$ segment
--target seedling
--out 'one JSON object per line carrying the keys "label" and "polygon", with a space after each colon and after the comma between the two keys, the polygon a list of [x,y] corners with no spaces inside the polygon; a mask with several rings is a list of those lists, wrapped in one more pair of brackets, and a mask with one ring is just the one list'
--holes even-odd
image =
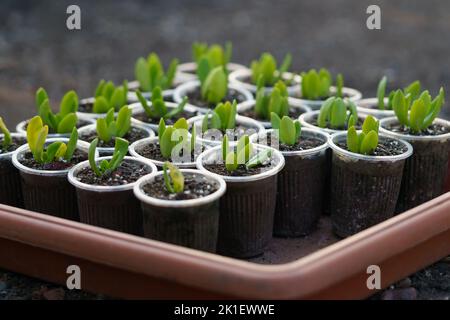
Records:
{"label": "seedling", "polygon": [[[353,125],[348,129],[347,136],[347,146],[348,150],[352,152],[361,154],[368,155],[372,154],[377,147],[379,139],[378,140],[379,121],[375,120],[370,114],[365,120],[362,127],[362,132],[358,133]],[[350,122],[354,123],[357,120],[353,119]],[[353,118],[353,116],[350,117]]]}
{"label": "seedling", "polygon": [[[218,104],[213,111],[209,111],[205,115],[202,122],[202,132],[205,132],[209,129],[216,129],[220,130],[224,132],[228,129],[234,129],[236,125],[237,107],[237,103],[234,99],[233,103],[227,102]],[[211,117],[209,116],[211,113]]]}
{"label": "seedling", "polygon": [[178,59],[173,59],[170,64],[168,68],[165,73],[161,61],[156,53],[151,53],[146,60],[142,56],[136,61],[135,68],[135,76],[138,81],[140,85],[140,89],[145,92],[150,92],[156,87],[160,87],[164,90],[172,87],[175,77],[178,64]]}
{"label": "seedling", "polygon": [[[226,42],[225,46],[223,47],[217,44],[214,44],[210,46],[206,43],[195,42],[192,46],[192,55],[197,64],[197,67],[203,64],[208,66],[208,70],[211,70],[219,66],[223,66],[226,70],[227,65],[231,59],[232,51],[232,46],[231,42]],[[198,67],[197,72],[198,74],[199,69]]]}
{"label": "seedling", "polygon": [[292,62],[292,56],[289,54],[286,55],[279,69],[277,69],[277,63],[275,59],[271,54],[267,53],[263,53],[259,60],[254,60],[251,64],[251,68],[252,74],[251,78],[253,83],[256,84],[260,83],[264,86],[273,86],[277,82],[282,79],[283,73],[287,72]]}
{"label": "seedling", "polygon": [[293,120],[285,115],[281,119],[277,114],[272,112],[271,115],[271,120],[272,128],[279,131],[279,137],[280,141],[286,145],[292,146],[292,145],[296,144],[301,134],[301,126],[299,120]]}
{"label": "seedling", "polygon": [[287,116],[289,113],[288,92],[285,83],[282,81],[278,81],[275,85],[273,90],[269,95],[264,88],[262,81],[259,81],[254,110],[256,115],[260,118],[269,120],[272,112],[276,113],[280,117]]}
{"label": "seedling", "polygon": [[75,128],[78,119],[76,113],[78,109],[78,97],[75,91],[70,91],[65,94],[60,104],[60,109],[58,113],[54,114],[51,109],[47,92],[43,88],[39,88],[36,93],[35,99],[38,110],[38,114],[44,123],[55,132],[61,134],[71,133],[74,127]]}
{"label": "seedling", "polygon": [[[301,94],[304,99],[313,100],[318,100],[324,98],[328,98],[330,95],[330,90],[332,83],[332,77],[329,71],[323,68],[318,72],[314,69],[312,69],[305,73],[306,72],[301,73],[302,78],[301,87]],[[336,78],[336,97],[343,98],[343,92],[344,80],[342,74],[338,74]]]}
{"label": "seedling", "polygon": [[[384,99],[386,91],[387,82],[387,78],[385,75],[380,81],[378,85],[377,91],[378,107],[381,110],[387,110],[385,109],[392,110],[392,101],[396,91],[391,91],[388,96],[388,102],[386,106]],[[421,90],[421,85],[419,80],[413,82],[409,85],[403,89],[405,95],[410,94],[412,101],[418,98],[420,94]]]}
{"label": "seedling", "polygon": [[131,111],[127,106],[123,106],[120,110],[115,120],[114,115],[114,110],[110,109],[104,118],[97,119],[96,129],[98,136],[102,141],[107,142],[114,138],[121,138],[125,136],[129,131],[131,127]]}
{"label": "seedling", "polygon": [[89,163],[91,168],[95,174],[99,177],[109,174],[118,168],[121,164],[128,151],[129,144],[127,140],[120,138],[116,138],[115,143],[115,147],[114,152],[112,157],[109,161],[105,159],[101,161],[99,165],[97,165],[96,156],[96,149],[99,141],[97,137],[91,143],[89,148],[88,157]]}
{"label": "seedling", "polygon": [[394,95],[392,102],[392,106],[395,113],[400,124],[410,129],[414,133],[418,133],[428,128],[433,122],[438,115],[444,103],[445,95],[443,88],[441,86],[438,96],[432,100],[428,90],[423,91],[417,99],[413,100],[411,94],[405,94],[401,90],[397,90]]}
{"label": "seedling", "polygon": [[4,122],[2,118],[0,116],[0,132],[4,134],[3,138],[2,147],[3,150],[7,150],[11,143],[12,142],[11,135]]}
{"label": "seedling", "polygon": [[93,106],[93,113],[106,113],[110,110],[118,111],[122,107],[127,104],[128,84],[126,80],[124,81],[122,86],[118,86],[116,87],[112,81],[106,82],[105,80],[101,80],[98,85],[96,89],[95,96],[95,100]]}
{"label": "seedling", "polygon": [[198,73],[198,77],[200,81],[201,85],[201,93],[202,99],[210,103],[217,103],[223,100],[227,94],[228,90],[228,76],[226,71],[223,66],[219,66],[211,70],[205,64],[199,63],[201,64],[197,67]]}
{"label": "seedling", "polygon": [[72,129],[71,136],[67,145],[65,143],[58,141],[52,143],[45,148],[45,144],[48,133],[48,126],[43,124],[41,117],[37,116],[30,120],[27,129],[27,138],[29,147],[36,162],[43,164],[49,163],[63,159],[65,161],[70,161],[72,158],[76,148],[78,139],[78,133],[76,128]]}
{"label": "seedling", "polygon": [[[163,166],[163,176],[166,189],[169,193],[178,193],[183,192],[184,188],[184,177],[179,168],[169,162],[165,162]],[[167,172],[169,169],[169,173]]]}
{"label": "seedling", "polygon": [[169,119],[174,117],[182,112],[183,112],[185,106],[187,102],[187,97],[184,97],[181,103],[175,108],[169,111],[167,107],[163,98],[162,91],[160,87],[155,87],[152,92],[151,99],[151,106],[149,106],[147,100],[143,96],[140,91],[136,92],[138,98],[147,116],[151,119],[161,119],[159,118]]}
{"label": "seedling", "polygon": [[185,118],[181,118],[176,121],[172,126],[166,126],[166,125],[162,117],[159,124],[158,132],[160,151],[163,157],[170,160],[173,150],[178,144],[183,143],[182,147],[186,150],[193,152],[195,148],[196,144],[196,127],[192,125],[192,131],[190,139],[188,137],[188,124]]}
{"label": "seedling", "polygon": [[335,97],[329,97],[323,104],[320,110],[319,115],[317,121],[318,126],[322,128],[338,129],[342,129],[348,127],[347,124],[349,119],[352,114],[354,119],[358,119],[357,109],[355,104],[349,100],[345,101],[341,98]]}

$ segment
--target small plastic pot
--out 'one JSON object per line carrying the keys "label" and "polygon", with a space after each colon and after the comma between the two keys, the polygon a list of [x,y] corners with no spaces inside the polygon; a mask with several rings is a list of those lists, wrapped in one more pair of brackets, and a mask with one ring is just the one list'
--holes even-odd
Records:
{"label": "small plastic pot", "polygon": [[[185,83],[179,86],[175,89],[173,97],[176,104],[180,103],[185,96],[190,92],[197,90],[200,86],[200,80],[194,80]],[[244,96],[244,101],[252,100],[254,99],[252,93],[247,90],[242,88],[235,84],[229,83],[227,88],[232,89],[238,92]],[[195,106],[195,105],[189,103],[187,105],[194,107],[198,112],[205,113],[212,109]]]}
{"label": "small plastic pot", "polygon": [[[335,234],[341,237],[350,236],[390,218],[394,215],[401,184],[405,162],[413,154],[413,147],[407,142],[396,138],[406,149],[404,153],[394,156],[370,156],[353,153],[341,148],[338,144],[346,141],[347,132],[340,132],[329,137],[329,145],[333,152],[331,173],[331,217]],[[389,137],[379,134],[379,142],[384,141]]]}
{"label": "small plastic pot", "polygon": [[[12,163],[12,158],[14,151],[9,152],[0,154],[0,203],[16,207],[24,208],[22,191],[21,184],[21,180],[19,171]],[[26,138],[24,135],[17,133],[11,133],[11,138]],[[0,134],[0,141],[2,141],[5,135]]]}
{"label": "small plastic pot", "polygon": [[146,176],[140,179],[134,187],[134,194],[140,200],[143,214],[144,228],[144,236],[151,239],[157,240],[208,252],[216,252],[219,222],[219,200],[225,192],[226,188],[226,184],[224,180],[207,172],[189,169],[182,169],[181,171],[184,175],[189,174],[201,175],[214,182],[219,186],[218,190],[211,194],[202,198],[187,200],[164,200],[149,196],[143,191],[143,187],[148,184],[152,183],[157,176],[161,176],[163,172],[159,171]]}
{"label": "small plastic pot", "polygon": [[[118,186],[99,186],[91,185],[80,182],[77,178],[78,173],[85,168],[90,166],[88,161],[85,161],[72,168],[69,172],[68,176],[68,180],[76,190],[80,217],[80,221],[84,223],[109,229],[141,236],[143,235],[143,229],[142,214],[139,201],[135,197],[133,193],[133,188],[136,182]],[[132,161],[144,164],[150,168],[152,173],[157,171],[156,166],[149,161],[129,157],[125,157],[124,161]],[[97,159],[97,163],[104,159],[110,160],[113,157],[103,157]]]}
{"label": "small plastic pot", "polygon": [[[227,191],[220,201],[219,233],[217,250],[219,254],[239,258],[247,258],[257,256],[262,254],[272,237],[275,208],[276,203],[277,181],[277,175],[284,165],[284,158],[280,152],[272,148],[273,166],[270,170],[253,176],[241,177],[220,176],[227,182]],[[203,171],[207,171],[204,166],[205,163],[221,161],[221,146],[217,146],[202,153],[197,160],[197,168]],[[270,147],[259,145],[254,145],[256,152]]]}
{"label": "small plastic pot", "polygon": [[[394,138],[402,139],[407,141],[413,146],[414,150],[412,157],[408,158],[406,162],[403,180],[397,206],[396,212],[400,213],[430,200],[440,195],[444,192],[448,168],[450,145],[450,133],[434,136],[417,136],[398,133],[388,130],[390,124],[398,124],[397,117],[390,117],[380,120],[380,132]],[[433,122],[450,128],[450,122],[442,119],[438,118]]]}
{"label": "small plastic pot", "polygon": [[[319,130],[320,130],[331,135],[335,133],[344,132],[348,131],[346,130],[340,130],[336,129],[322,128],[312,123],[317,119],[320,112],[320,110],[313,110],[315,111],[308,112],[301,115],[300,114],[299,120],[302,126],[302,127],[313,128]],[[366,116],[361,115],[360,114],[358,118],[362,121],[364,121],[365,117]]]}
{"label": "small plastic pot", "polygon": [[[296,100],[299,103],[306,105],[312,109],[313,110],[319,110],[324,102],[326,100],[314,100],[302,99],[298,93],[297,96],[293,96],[292,99]],[[357,90],[352,88],[344,87],[342,90],[344,97],[348,97],[346,98],[356,103],[358,101],[362,98],[362,94],[361,92]],[[330,86],[330,96],[336,95],[338,89],[334,86]]]}
{"label": "small plastic pot", "polygon": [[[244,126],[249,129],[246,129],[244,134],[250,135],[261,132],[265,131],[264,126],[260,122],[250,118],[238,115],[236,117],[236,126]],[[210,129],[197,138],[198,142],[204,145],[216,146],[222,143],[223,134],[219,130],[215,129]],[[205,115],[200,115],[192,118],[188,119],[188,125],[196,125],[196,130],[198,133],[202,132],[201,126]],[[240,135],[230,128],[226,133],[230,141],[238,140],[241,135]],[[217,137],[217,139],[212,139],[213,137]]]}
{"label": "small plastic pot", "polygon": [[[230,73],[229,78],[230,83],[234,84],[239,87],[243,88],[249,91],[255,95],[257,92],[257,86],[251,83],[243,81],[246,79],[250,79],[252,74],[251,70],[247,68],[243,69],[240,69]],[[300,89],[301,76],[288,72],[283,73],[283,80],[289,80],[293,79],[294,83],[293,85],[287,87],[288,92],[290,96],[292,96],[299,93]],[[265,91],[269,93],[273,90],[274,86],[270,87],[265,87]]]}
{"label": "small plastic pot", "polygon": [[[277,197],[273,232],[275,236],[286,237],[295,237],[307,235],[315,229],[318,220],[323,212],[325,200],[325,192],[328,168],[327,150],[328,148],[328,135],[321,131],[314,129],[302,128],[302,139],[312,137],[322,140],[323,144],[311,149],[299,151],[280,151],[285,159],[285,165],[278,175]],[[251,137],[251,141],[260,144],[266,145],[269,134],[272,139],[275,130],[271,129],[262,134],[258,135],[256,134]]]}
{"label": "small plastic pot", "polygon": [[[251,101],[246,101],[240,104],[237,109],[238,113],[243,113],[254,108],[256,101],[254,100],[249,100]],[[295,101],[291,101],[289,97],[289,104],[291,108],[295,108],[299,110],[299,112],[304,113],[309,112],[312,110],[310,108],[304,105],[299,104]],[[254,119],[260,123],[264,126],[264,128],[268,129],[272,127],[270,121],[265,121]]]}
{"label": "small plastic pot", "polygon": [[[186,62],[188,63],[183,63],[178,65],[177,69],[177,73],[184,76],[186,79],[193,80],[197,80],[197,76],[196,72],[197,68],[197,63],[195,62]],[[241,64],[231,62],[227,64],[227,69],[230,73],[231,72],[241,69],[246,69],[247,67]]]}
{"label": "small plastic pot", "polygon": [[[58,217],[75,221],[79,221],[78,209],[76,195],[74,187],[68,182],[67,177],[69,169],[57,171],[38,170],[26,167],[20,161],[23,157],[25,153],[29,152],[29,145],[24,145],[16,150],[13,154],[12,160],[13,164],[20,172],[22,189],[25,209]],[[78,141],[77,148],[87,153],[90,145],[82,141]],[[53,138],[47,139],[46,143],[50,143],[56,141],[61,141],[67,143],[69,139],[65,138]]]}
{"label": "small plastic pot", "polygon": [[[137,123],[133,118],[132,121],[132,127],[138,128],[141,129],[146,132],[148,138],[149,137],[153,137],[155,136],[155,132],[149,128]],[[78,130],[80,139],[82,140],[83,139],[83,135],[91,133],[96,131],[96,124],[94,124],[82,128]],[[108,156],[113,155],[114,151],[114,147],[97,147],[100,156]]]}
{"label": "small plastic pot", "polygon": [[[104,118],[106,115],[106,113],[93,113],[77,111],[77,116],[82,117],[85,119],[94,119],[94,124],[95,122],[95,120],[99,118]],[[89,104],[94,104],[95,100],[95,97],[91,97],[89,98],[81,99],[80,101],[80,105]],[[127,103],[132,103],[137,101],[129,100],[128,99]],[[113,117],[117,117],[118,113],[119,112],[115,112]]]}
{"label": "small plastic pot", "polygon": [[[133,84],[136,83],[136,84],[135,88],[134,85],[132,90],[130,87],[130,90],[127,95],[128,102],[130,103],[134,103],[139,102],[139,100],[136,94],[136,90],[139,88],[139,84],[136,80]],[[162,95],[164,99],[170,102],[174,99],[173,98],[174,89],[168,89],[162,91]],[[153,93],[149,92],[141,92],[142,95],[145,99],[150,100]],[[187,81],[184,81],[177,84],[178,85],[185,82]]]}
{"label": "small plastic pot", "polygon": [[[366,115],[371,115],[378,119],[382,119],[387,117],[391,117],[395,116],[395,112],[392,110],[382,110],[378,109],[378,98],[366,98],[360,100],[356,102],[357,109],[359,114]],[[384,98],[385,105],[387,104],[389,100],[388,98]]]}

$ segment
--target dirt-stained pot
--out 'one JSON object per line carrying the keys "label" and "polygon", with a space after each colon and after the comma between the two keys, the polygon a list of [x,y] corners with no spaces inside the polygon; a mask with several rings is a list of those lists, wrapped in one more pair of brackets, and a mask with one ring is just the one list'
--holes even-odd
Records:
{"label": "dirt-stained pot", "polygon": [[[142,236],[143,232],[142,218],[142,214],[139,201],[135,197],[133,193],[133,188],[137,180],[143,176],[157,171],[156,167],[152,162],[129,157],[125,157],[121,165],[112,173],[102,178],[91,178],[95,175],[91,169],[88,161],[83,162],[72,168],[69,172],[68,177],[69,181],[76,189],[76,193],[80,216],[80,221],[84,223],[131,234]],[[97,163],[104,159],[109,160],[113,157],[102,157],[97,159]],[[93,180],[92,184],[86,183]]]}
{"label": "dirt-stained pot", "polygon": [[253,153],[268,149],[272,149],[272,156],[269,162],[250,175],[217,173],[214,168],[221,168],[226,171],[223,163],[221,146],[214,147],[202,153],[197,160],[197,168],[220,176],[227,182],[227,191],[220,201],[219,232],[217,250],[219,254],[239,258],[248,258],[262,254],[272,237],[275,208],[276,203],[277,175],[284,165],[284,158],[279,151],[269,147],[254,144]]}
{"label": "dirt-stained pot", "polygon": [[[278,175],[277,197],[273,232],[275,236],[288,237],[295,237],[307,235],[313,231],[324,209],[325,197],[325,185],[328,168],[327,156],[328,142],[328,135],[321,131],[304,127],[298,144],[291,148],[281,145],[277,146],[285,159],[285,165]],[[265,145],[270,145],[274,147],[274,143],[279,143],[277,136],[272,129],[262,134],[252,136],[250,141]]]}
{"label": "dirt-stained pot", "polygon": [[191,169],[181,169],[185,182],[185,190],[178,194],[170,194],[165,190],[163,172],[155,172],[140,179],[134,187],[134,194],[140,200],[143,214],[144,236],[148,238],[208,252],[216,252],[219,222],[219,200],[225,192],[226,184],[223,179],[209,173]]}
{"label": "dirt-stained pot", "polygon": [[17,133],[11,133],[12,143],[7,150],[2,150],[1,146],[5,135],[0,134],[0,203],[16,207],[23,208],[23,200],[21,184],[19,170],[12,165],[12,156],[15,150],[26,143],[26,138],[24,135]]}
{"label": "dirt-stained pot", "polygon": [[448,168],[450,145],[450,122],[442,119],[437,118],[433,123],[433,128],[442,128],[442,133],[435,135],[414,135],[397,131],[399,123],[396,117],[390,117],[380,120],[380,131],[384,134],[407,141],[413,146],[414,150],[412,157],[408,158],[405,165],[404,176],[398,201],[396,212],[400,213],[434,198],[442,194],[444,190]]}
{"label": "dirt-stained pot", "polygon": [[[83,141],[78,141],[76,150],[70,163],[58,162],[63,169],[43,170],[30,168],[22,163],[32,158],[31,153],[28,145],[24,145],[15,151],[12,158],[13,165],[20,171],[22,189],[25,209],[75,221],[79,221],[78,209],[75,188],[67,181],[67,175],[70,169],[79,162],[86,160],[88,157],[88,151],[89,145]],[[70,140],[67,138],[53,138],[45,140],[47,144],[57,141],[66,143]]]}
{"label": "dirt-stained pot", "polygon": [[[366,98],[355,102],[359,114],[366,115],[371,115],[378,119],[383,119],[383,118],[395,116],[395,112],[393,110],[389,110],[387,109],[383,110],[378,108],[378,98]],[[386,106],[390,100],[388,98],[384,98],[384,102]]]}
{"label": "dirt-stained pot", "polygon": [[[316,100],[312,100],[304,99],[302,98],[300,93],[300,89],[296,91],[297,95],[296,96],[292,96],[292,99],[311,108],[313,110],[319,110],[326,99]],[[342,89],[343,97],[350,100],[356,103],[358,101],[362,98],[362,94],[361,92],[357,90],[352,88],[345,87],[343,88]],[[337,88],[335,86],[331,86],[330,89],[330,96],[335,96],[337,92]]]}
{"label": "dirt-stained pot", "polygon": [[396,205],[400,189],[405,161],[413,154],[413,148],[408,142],[398,139],[390,138],[384,135],[379,134],[379,143],[386,152],[382,152],[378,146],[374,155],[362,155],[348,151],[346,146],[347,132],[340,132],[329,137],[329,145],[333,152],[332,157],[331,180],[331,215],[334,232],[341,237],[350,236],[372,226],[390,218],[394,215]]}

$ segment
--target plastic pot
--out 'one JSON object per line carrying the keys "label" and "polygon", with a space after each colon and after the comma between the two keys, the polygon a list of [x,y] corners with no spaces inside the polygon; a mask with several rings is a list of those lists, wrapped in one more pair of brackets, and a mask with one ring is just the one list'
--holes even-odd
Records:
{"label": "plastic pot", "polygon": [[[195,62],[186,62],[188,63],[183,63],[178,65],[177,70],[178,73],[182,75],[187,79],[192,80],[197,80],[197,76],[196,72],[197,68],[197,63]],[[241,64],[231,62],[227,64],[227,69],[230,73],[231,72],[241,69],[246,69],[247,67]]]}
{"label": "plastic pot", "polygon": [[[423,203],[442,194],[444,190],[448,168],[450,145],[450,133],[434,136],[417,136],[393,132],[387,129],[391,124],[398,124],[397,117],[390,117],[380,120],[380,132],[392,137],[402,139],[407,141],[413,146],[414,150],[412,157],[408,158],[405,165],[405,170],[398,202],[396,212],[399,213]],[[450,128],[450,122],[442,119],[437,118],[434,122]]]}
{"label": "plastic pot", "polygon": [[[252,74],[251,70],[247,68],[243,69],[240,69],[230,73],[229,78],[230,83],[250,91],[254,96],[257,92],[257,86],[251,83],[243,81],[246,79],[250,79]],[[288,92],[290,96],[292,96],[299,93],[300,89],[299,83],[301,82],[301,76],[288,72],[283,73],[283,80],[288,80],[293,79],[294,83],[293,85],[287,87]],[[265,87],[265,92],[270,92],[273,90],[273,86],[269,87]]]}
{"label": "plastic pot", "polygon": [[164,200],[149,196],[142,190],[145,185],[153,183],[156,177],[162,176],[163,172],[159,171],[146,176],[140,179],[136,184],[134,188],[134,194],[140,200],[143,214],[144,228],[144,237],[208,252],[216,252],[219,222],[219,199],[224,195],[226,188],[226,182],[221,178],[205,172],[189,169],[182,169],[181,171],[185,176],[189,174],[200,175],[217,184],[218,190],[211,194],[202,198],[187,200]]}
{"label": "plastic pot", "polygon": [[[25,209],[42,213],[70,220],[79,221],[79,217],[75,189],[67,180],[67,176],[69,169],[57,171],[42,170],[38,170],[26,167],[20,161],[29,150],[29,145],[23,145],[14,152],[12,159],[13,164],[20,172],[22,189]],[[77,148],[88,153],[89,145],[82,141],[78,141]],[[46,143],[50,143],[56,141],[61,141],[66,143],[70,140],[66,138],[53,138],[47,139]]]}
{"label": "plastic pot", "polygon": [[[331,215],[334,232],[341,237],[347,237],[379,223],[390,218],[394,215],[401,184],[405,162],[413,154],[413,147],[407,142],[399,139],[395,139],[406,148],[405,152],[399,155],[391,156],[369,156],[350,152],[338,146],[338,144],[346,141],[347,132],[340,132],[329,137],[329,145],[333,152],[331,174]],[[379,134],[379,142],[385,141],[389,137]]]}
{"label": "plastic pot", "polygon": [[[246,101],[240,104],[237,109],[238,113],[243,113],[254,108],[256,101],[254,100],[249,100],[251,101]],[[304,113],[309,112],[312,110],[310,108],[295,101],[291,101],[289,97],[289,102],[290,108],[294,108],[299,110],[299,112]],[[264,127],[264,128],[268,129],[272,127],[270,121],[266,121],[255,119],[253,119],[261,123]]]}
{"label": "plastic pot", "polygon": [[[77,111],[77,116],[90,119],[94,119],[95,120],[99,118],[104,118],[106,115],[106,113],[93,113]],[[81,99],[80,101],[80,105],[89,104],[93,104],[95,101],[95,97],[91,97],[89,98]],[[128,99],[127,103],[132,103],[137,101],[129,100]],[[113,117],[117,117],[118,113],[119,112],[115,112]]]}
{"label": "plastic pot", "polygon": [[[295,237],[307,235],[313,231],[324,209],[326,181],[328,169],[327,151],[328,147],[328,135],[321,131],[314,129],[302,128],[302,139],[312,137],[322,140],[323,144],[311,149],[299,151],[280,151],[284,157],[285,161],[285,165],[278,175],[277,197],[273,232],[275,236],[288,237]],[[272,139],[275,131],[271,129],[260,135],[255,134],[251,137],[251,141],[260,144],[266,145],[269,134]]]}
{"label": "plastic pot", "polygon": [[[189,81],[177,87],[174,92],[173,99],[174,97],[174,102],[178,104],[182,101],[183,97],[187,95],[187,93],[197,90],[200,86],[200,80],[192,80],[194,81]],[[252,93],[245,89],[240,87],[237,85],[230,82],[227,87],[236,91],[244,96],[244,101],[252,100],[254,99]],[[208,108],[205,108],[193,105],[188,101],[188,105],[194,107],[198,112],[205,113],[212,109]]]}
{"label": "plastic pot", "polygon": [[[0,203],[16,207],[24,208],[20,177],[19,170],[14,167],[12,163],[12,156],[14,151],[9,152],[0,154]],[[12,139],[17,138],[27,138],[23,135],[18,133],[11,133]],[[0,144],[3,139],[4,135],[0,133]]]}
{"label": "plastic pot", "polygon": [[[142,214],[139,201],[135,197],[133,193],[133,188],[136,182],[118,186],[101,186],[91,185],[80,182],[77,178],[79,172],[89,166],[89,162],[85,161],[72,168],[69,172],[68,177],[68,181],[75,187],[80,217],[80,221],[84,223],[110,229],[141,236],[143,233]],[[149,167],[153,173],[157,171],[155,165],[149,161],[129,157],[125,157],[124,161],[141,163]],[[97,163],[104,159],[110,160],[113,157],[103,157],[97,159]]]}
{"label": "plastic pot", "polygon": [[[250,118],[238,115],[236,117],[236,126],[243,126],[246,128],[244,133],[234,132],[236,130],[228,129],[226,133],[230,141],[238,140],[243,134],[251,135],[260,132],[265,131],[264,126],[260,122]],[[223,133],[216,129],[209,129],[199,137],[196,140],[204,145],[209,145],[214,146],[218,145],[222,143]],[[196,130],[198,133],[202,132],[202,122],[205,116],[206,115],[201,115],[188,119],[188,125],[196,125]],[[213,139],[213,137],[217,137],[217,139]],[[208,116],[211,117],[211,115]]]}
{"label": "plastic pot", "polygon": [[[308,112],[301,115],[300,114],[299,120],[302,126],[302,127],[313,128],[319,130],[320,130],[331,135],[335,133],[344,132],[348,131],[346,129],[342,130],[325,128],[322,128],[312,123],[317,120],[320,110],[313,110],[315,111]],[[363,122],[365,118],[362,114],[357,117]]]}
{"label": "plastic pot", "polygon": [[[219,254],[239,258],[246,258],[256,256],[262,254],[272,237],[275,208],[276,202],[277,180],[277,175],[284,165],[284,158],[280,152],[272,148],[272,154],[273,168],[265,172],[251,176],[243,177],[220,176],[227,182],[227,191],[220,201],[219,232],[217,250]],[[197,160],[197,168],[207,171],[203,165],[207,163],[221,161],[221,146],[217,146],[202,153]],[[270,147],[259,145],[254,145],[256,152]]]}
{"label": "plastic pot", "polygon": [[[128,102],[131,103],[135,103],[139,101],[139,100],[136,94],[136,90],[139,89],[139,85],[138,81],[134,81],[129,83],[129,91],[127,95]],[[165,89],[167,90],[162,90],[162,95],[164,99],[170,102],[174,99],[173,98],[174,89]],[[152,93],[150,92],[141,92],[142,96],[147,100],[151,99]],[[185,80],[177,83],[177,86],[178,85],[185,82],[191,79],[187,79]],[[130,86],[131,83],[134,86]]]}
{"label": "plastic pot", "polygon": [[[313,110],[319,110],[324,102],[326,100],[314,100],[302,99],[300,95],[298,93],[297,96],[293,96],[292,99],[296,100],[299,103],[306,105],[312,109]],[[361,92],[357,90],[352,88],[344,87],[342,90],[344,97],[346,97],[351,101],[355,102],[355,103],[362,98],[362,94]],[[330,96],[334,96],[337,92],[337,88],[335,86],[331,86],[330,89]]]}
{"label": "plastic pot", "polygon": [[[367,115],[371,115],[378,119],[383,119],[383,118],[395,116],[395,112],[392,110],[382,110],[378,109],[378,98],[365,98],[367,99],[362,99],[356,102],[357,109],[360,114]],[[384,98],[385,105],[387,104],[389,100],[388,98]]]}

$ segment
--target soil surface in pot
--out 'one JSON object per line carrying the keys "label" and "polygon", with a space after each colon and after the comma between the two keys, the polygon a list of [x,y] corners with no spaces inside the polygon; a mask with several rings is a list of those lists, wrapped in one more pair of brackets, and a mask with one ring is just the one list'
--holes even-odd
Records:
{"label": "soil surface in pot", "polygon": [[[87,113],[94,113],[93,110],[93,105],[95,105],[91,102],[87,102],[83,103],[80,103],[78,108],[78,112]],[[129,104],[133,103],[133,101],[127,101],[127,104]],[[99,113],[106,115],[106,111],[105,113]],[[97,114],[96,112],[95,114]]]}
{"label": "soil surface in pot", "polygon": [[[78,129],[85,126],[92,124],[93,123],[80,119],[79,118],[76,124],[76,128]],[[49,127],[49,129],[48,133],[51,134],[56,134],[55,130]],[[28,127],[29,122],[28,120],[25,124],[24,129],[26,131]]]}
{"label": "soil surface in pot", "polygon": [[[279,143],[278,150],[283,152],[296,151],[300,151],[312,149],[317,147],[325,143],[326,141],[316,137],[300,137],[297,142],[293,145],[286,145],[280,142],[279,140]],[[269,133],[267,133],[266,136],[267,141],[266,141],[268,146],[271,146],[271,137]]]}
{"label": "soil surface in pot", "polygon": [[184,177],[184,191],[179,193],[169,193],[166,188],[164,182],[163,176],[157,176],[153,182],[149,184],[144,185],[142,189],[149,196],[160,199],[167,200],[185,200],[196,199],[204,197],[209,195],[217,191],[219,187],[218,183],[200,174],[187,173],[183,173]]}
{"label": "soil surface in pot", "polygon": [[385,127],[386,129],[391,131],[394,132],[407,135],[422,136],[435,136],[445,134],[450,132],[450,128],[439,124],[435,123],[428,127],[427,129],[417,133],[412,131],[407,127],[397,123],[393,124],[390,124]]}
{"label": "soil surface in pot", "polygon": [[[258,116],[254,110],[254,108],[251,108],[251,109],[241,112],[238,113],[243,116],[244,116],[260,121],[265,121],[270,122],[270,119],[266,119],[259,116]],[[298,118],[301,114],[305,113],[305,111],[297,107],[290,106],[289,111],[289,117],[293,119],[298,119]]]}
{"label": "soil surface in pot", "polygon": [[27,143],[27,142],[26,138],[18,137],[11,137],[11,144],[5,149],[4,150],[2,146],[3,142],[3,139],[0,139],[0,155],[6,153],[12,152],[14,151],[21,146]]}
{"label": "soil surface in pot", "polygon": [[78,172],[76,179],[83,183],[91,185],[100,186],[118,186],[125,185],[136,182],[140,178],[145,175],[151,173],[152,169],[147,165],[133,161],[127,161],[125,160],[118,168],[109,174],[106,174],[100,177],[95,174],[89,166]]}
{"label": "soil surface in pot", "polygon": [[[326,97],[322,97],[318,99],[312,99],[314,100],[304,98],[301,94],[297,93],[291,96],[298,99],[308,100],[312,101],[323,102],[329,98],[332,97],[336,97],[336,95],[331,95]],[[343,93],[343,99],[347,98],[351,98],[351,96],[349,94],[345,93]]]}
{"label": "soil surface in pot", "polygon": [[[397,140],[387,138],[386,140],[380,141],[377,147],[374,151],[370,156],[393,156],[402,154],[407,151],[407,148]],[[337,144],[340,147],[348,151],[347,144],[346,142],[342,142]]]}
{"label": "soil surface in pot", "polygon": [[[148,159],[164,162],[170,160],[162,156],[160,149],[159,141],[155,141],[155,142],[147,144],[136,150],[137,153],[142,156]],[[199,148],[197,147],[191,155],[191,162],[195,162],[196,159],[200,153],[204,151],[204,148]],[[182,152],[180,156],[184,155],[182,154]]]}
{"label": "soil surface in pot", "polygon": [[[254,86],[258,85],[252,82],[251,76],[245,76],[237,79],[241,81],[241,82],[252,85],[256,85]],[[282,79],[286,86],[290,86],[293,85],[293,80],[288,80]],[[275,84],[276,82],[271,85],[266,86],[266,88],[271,88],[276,85]]]}
{"label": "soil surface in pot", "polygon": [[[166,125],[173,125],[178,119],[183,118],[188,119],[193,117],[197,115],[195,114],[197,113],[184,110],[172,118],[170,118],[164,119]],[[146,113],[143,111],[139,113],[132,116],[135,119],[145,123],[150,124],[159,125],[160,119],[162,118],[149,118]]]}
{"label": "soil surface in pot", "polygon": [[[307,121],[305,122],[307,122],[314,126],[319,127],[317,120],[318,120],[318,114],[316,114],[312,116],[312,118]],[[356,124],[355,123],[355,127],[357,130],[361,129],[364,121],[365,120],[359,117],[358,116],[358,120]],[[327,124],[326,128],[332,130],[347,130],[347,128],[331,128],[328,123]]]}
{"label": "soil surface in pot", "polygon": [[[148,132],[140,128],[134,127],[132,126],[129,131],[123,138],[123,139],[127,140],[130,144],[134,142],[148,137],[149,136]],[[93,131],[85,133],[80,134],[80,140],[86,141],[86,142],[90,143],[95,139],[98,137],[97,133],[94,129]],[[115,144],[115,138],[112,138],[109,142],[105,142],[99,139],[98,147],[105,148],[114,148]]]}
{"label": "soil surface in pot", "polygon": [[78,149],[76,149],[71,160],[69,161],[62,160],[44,164],[38,163],[33,157],[32,153],[28,152],[24,154],[22,159],[19,159],[19,162],[23,165],[29,168],[37,170],[56,171],[66,170],[69,169],[75,165],[88,159],[87,153]]}
{"label": "soil surface in pot", "polygon": [[[201,95],[200,88],[201,87],[196,87],[195,90],[187,92],[186,94],[188,97],[188,102],[193,105],[202,108],[210,109],[214,109],[215,108],[217,104],[213,103],[207,103],[209,102],[203,100]],[[245,96],[237,91],[233,89],[229,88],[228,91],[227,95],[225,97],[222,101],[223,102],[236,100],[238,104],[246,100]]]}
{"label": "soil surface in pot", "polygon": [[204,164],[205,169],[216,174],[224,176],[239,177],[251,176],[259,174],[270,170],[275,166],[274,161],[270,161],[266,163],[252,168],[248,168],[244,165],[239,165],[237,169],[231,172],[227,170],[223,163],[216,163]]}

